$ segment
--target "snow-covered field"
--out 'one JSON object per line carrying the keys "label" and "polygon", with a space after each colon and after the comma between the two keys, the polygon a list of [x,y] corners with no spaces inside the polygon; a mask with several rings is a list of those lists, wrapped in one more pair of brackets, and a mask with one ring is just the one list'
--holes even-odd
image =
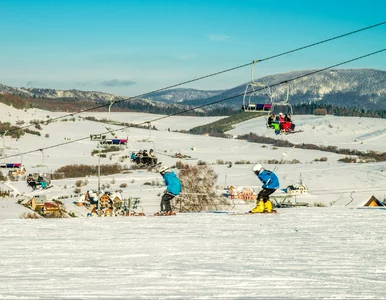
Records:
{"label": "snow-covered field", "polygon": [[386,299],[386,262],[384,236],[385,210],[314,208],[281,209],[277,215],[246,215],[188,214],[169,217],[145,217],[31,220],[2,220],[0,228],[0,299],[279,299]]}
{"label": "snow-covered field", "polygon": [[[295,144],[308,143],[319,145],[334,145],[340,148],[345,148],[362,150],[386,151],[386,123],[384,119],[353,117],[321,116],[305,115],[303,116],[294,116],[294,122],[296,125],[296,130],[302,130],[305,132],[297,134],[282,136],[281,138],[286,139]],[[272,137],[272,130],[265,128],[266,119],[262,117],[250,120],[237,125],[236,128],[228,133],[235,135],[253,132],[259,135],[268,136]]]}
{"label": "snow-covered field", "polygon": [[[170,167],[180,159],[170,157],[177,152],[193,157],[182,162],[195,164],[200,160],[210,163],[218,175],[218,186],[249,186],[259,191],[261,184],[251,170],[253,163],[259,162],[278,174],[282,188],[301,181],[309,188],[308,193],[296,196],[296,201],[310,203],[308,208],[282,208],[277,215],[231,215],[207,213],[195,214],[181,214],[171,217],[150,217],[159,207],[160,194],[164,189],[161,176],[155,171],[132,170],[132,173],[101,176],[101,184],[110,186],[110,190],[122,189],[123,197],[141,197],[141,206],[147,217],[86,218],[86,209],[73,205],[75,183],[78,178],[53,180],[53,187],[45,191],[34,192],[21,181],[0,183],[0,190],[10,190],[15,197],[0,199],[0,299],[109,299],[172,298],[176,299],[261,298],[386,298],[386,252],[383,240],[386,209],[361,209],[372,195],[383,201],[386,190],[386,163],[345,164],[337,161],[346,156],[333,153],[289,148],[279,148],[233,139],[225,139],[184,134],[171,131],[189,128],[211,122],[220,118],[171,117],[152,123],[159,131],[133,128],[115,133],[120,137],[129,139],[128,146],[117,155],[101,159],[101,164],[116,163],[131,151],[155,149],[159,160]],[[106,132],[106,127],[115,129],[120,127],[85,120],[75,115],[75,120],[61,121],[43,126],[41,137],[28,134],[16,141],[7,137],[2,140],[4,153],[15,157],[1,160],[1,163],[22,162],[28,173],[52,171],[69,164],[98,164],[98,158],[90,155],[97,146],[88,135]],[[304,129],[303,133],[277,137],[264,126],[264,117],[237,124],[230,134],[237,135],[251,132],[281,139],[287,139],[294,144],[307,143],[336,146],[340,148],[386,152],[386,120],[365,118],[300,116],[293,116],[298,129]],[[67,210],[75,213],[79,218],[30,220],[20,219],[21,214],[30,210],[16,203],[17,199],[27,199],[37,192],[51,198],[69,196],[63,200]],[[19,111],[0,103],[1,122],[23,120],[47,120],[47,116],[56,117],[64,114],[35,110]],[[158,115],[127,113],[87,113],[95,117],[135,123],[141,123],[157,119]],[[299,164],[268,165],[267,159],[300,160]],[[98,177],[86,177],[88,184],[82,188],[82,192],[97,188]],[[243,204],[237,202],[232,210],[243,212],[253,207],[253,203]],[[233,167],[229,168],[218,160],[233,162]],[[322,157],[328,158],[326,162],[315,162]],[[121,163],[130,165],[128,158]],[[283,191],[277,191],[274,195],[282,195]],[[154,181],[154,186],[143,184]],[[237,164],[245,160],[250,164]],[[325,207],[313,207],[319,203]],[[52,147],[43,151],[34,150]],[[121,188],[123,182],[128,186]]]}

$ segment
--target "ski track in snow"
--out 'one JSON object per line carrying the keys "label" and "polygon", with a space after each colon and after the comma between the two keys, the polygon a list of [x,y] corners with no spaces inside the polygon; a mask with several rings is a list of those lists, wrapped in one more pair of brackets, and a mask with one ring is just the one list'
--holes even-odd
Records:
{"label": "ski track in snow", "polygon": [[0,220],[0,299],[158,299],[206,299],[237,298],[266,299],[282,297],[288,299],[313,298],[386,298],[386,261],[383,232],[386,224],[384,210],[320,208],[280,209],[278,215],[181,214],[171,217],[151,217],[21,220]]}
{"label": "ski track in snow", "polygon": [[384,129],[378,130],[365,134],[361,136],[357,137],[357,140],[361,142],[366,142],[375,140],[380,138],[386,135],[386,128]]}

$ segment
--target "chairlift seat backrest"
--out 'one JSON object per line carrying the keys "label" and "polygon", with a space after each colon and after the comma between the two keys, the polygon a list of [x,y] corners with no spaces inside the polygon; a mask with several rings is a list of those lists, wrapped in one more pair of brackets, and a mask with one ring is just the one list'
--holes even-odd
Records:
{"label": "chairlift seat backrest", "polygon": [[0,164],[0,167],[3,168],[21,168],[21,163],[8,163],[4,164]]}
{"label": "chairlift seat backrest", "polygon": [[264,104],[264,105],[263,109],[267,111],[268,111],[272,109],[272,104]]}
{"label": "chairlift seat backrest", "polygon": [[109,139],[102,141],[101,144],[106,144],[121,145],[125,145],[127,143],[127,139]]}
{"label": "chairlift seat backrest", "polygon": [[266,104],[256,104],[256,110],[263,110],[265,105]]}

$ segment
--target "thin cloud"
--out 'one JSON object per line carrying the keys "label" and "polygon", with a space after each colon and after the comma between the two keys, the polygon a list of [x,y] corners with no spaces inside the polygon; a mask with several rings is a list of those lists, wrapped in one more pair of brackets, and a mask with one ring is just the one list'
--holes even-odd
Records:
{"label": "thin cloud", "polygon": [[27,81],[26,83],[26,87],[31,88],[35,87],[38,83],[38,81]]}
{"label": "thin cloud", "polygon": [[225,41],[231,38],[229,37],[231,36],[220,34],[211,34],[207,36],[209,37],[208,38],[212,41],[221,42],[221,41]]}
{"label": "thin cloud", "polygon": [[103,81],[102,80],[101,85],[110,87],[119,86],[128,86],[135,85],[136,83],[136,82],[128,80],[111,79],[113,80],[109,80]]}
{"label": "thin cloud", "polygon": [[93,83],[91,82],[83,81],[79,81],[75,83],[77,86],[83,86],[81,87],[92,85]]}

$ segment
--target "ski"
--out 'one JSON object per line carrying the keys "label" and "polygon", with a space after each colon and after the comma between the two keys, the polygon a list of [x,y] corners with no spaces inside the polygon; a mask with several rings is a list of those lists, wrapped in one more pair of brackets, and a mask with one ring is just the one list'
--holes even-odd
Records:
{"label": "ski", "polygon": [[271,214],[278,214],[277,210],[273,210],[272,212],[254,213],[248,212],[244,212],[226,211],[219,211],[211,210],[213,211],[198,212],[194,212],[198,214],[200,213],[215,214],[232,215],[254,215]]}
{"label": "ski", "polygon": [[153,215],[154,216],[174,216],[177,214],[174,212],[169,212],[171,213],[163,212],[158,212]]}
{"label": "ski", "polygon": [[298,130],[294,131],[285,131],[282,133],[287,134],[291,134],[300,133],[304,131],[302,130]]}

